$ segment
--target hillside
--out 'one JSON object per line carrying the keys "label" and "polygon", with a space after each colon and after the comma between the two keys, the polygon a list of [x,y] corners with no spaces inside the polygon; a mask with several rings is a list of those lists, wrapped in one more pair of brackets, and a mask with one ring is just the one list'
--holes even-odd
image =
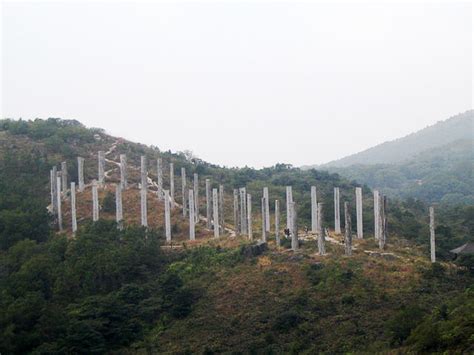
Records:
{"label": "hillside", "polygon": [[357,164],[371,165],[376,164],[396,164],[415,157],[416,155],[428,150],[446,145],[459,140],[473,140],[474,134],[474,111],[470,110],[457,115],[416,132],[395,140],[383,143],[368,149],[362,152],[350,155],[344,158],[321,165],[320,168],[341,167],[346,167]]}
{"label": "hillside", "polygon": [[[187,154],[166,152],[109,135],[99,129],[89,129],[75,121],[52,119],[29,121],[0,120],[0,304],[0,352],[11,354],[40,353],[242,353],[439,352],[456,353],[472,351],[474,291],[471,257],[459,257],[454,263],[448,251],[471,239],[474,234],[474,207],[456,206],[436,210],[437,264],[429,262],[427,205],[418,200],[388,200],[389,239],[385,251],[380,251],[373,237],[373,202],[370,187],[363,186],[364,240],[354,239],[353,256],[344,256],[343,235],[334,233],[333,186],[341,187],[341,203],[348,200],[354,207],[354,190],[358,183],[327,172],[312,170],[305,171],[283,164],[264,169],[227,169],[203,161]],[[139,227],[140,200],[138,190],[140,158],[143,154],[149,161],[149,179],[156,180],[153,160],[162,157],[166,167],[173,161],[177,202],[181,202],[180,170],[185,167],[188,176],[199,173],[201,215],[205,215],[204,200],[204,179],[209,178],[214,188],[223,183],[225,189],[224,210],[226,225],[232,231],[232,189],[245,186],[252,195],[254,240],[261,237],[260,197],[264,186],[269,187],[270,200],[280,199],[282,213],[281,228],[285,223],[285,186],[293,185],[293,197],[297,204],[300,250],[292,252],[289,240],[283,239],[281,247],[276,246],[273,225],[265,248],[258,248],[245,236],[234,236],[229,232],[216,241],[202,220],[197,226],[196,242],[188,241],[188,222],[178,207],[172,211],[173,248],[165,243],[163,209],[151,186],[148,198],[149,229]],[[66,159],[70,181],[77,181],[77,156],[84,156],[86,184],[97,178],[97,150],[106,151],[106,187],[99,192],[100,220],[92,223],[91,187],[77,194],[79,230],[74,238],[71,233],[69,195],[64,197],[65,232],[59,233],[46,207],[50,202],[49,169]],[[323,225],[329,229],[325,256],[318,255],[314,235],[305,231],[305,226],[310,226],[310,188],[313,184],[318,187],[318,199],[325,204]],[[119,180],[117,164],[121,152],[127,154],[131,188],[124,192],[125,229],[120,231],[115,223],[114,186]],[[168,188],[170,172],[164,169],[164,185]],[[355,208],[351,208],[353,232],[356,224]],[[271,205],[271,217],[274,221],[274,209]]]}

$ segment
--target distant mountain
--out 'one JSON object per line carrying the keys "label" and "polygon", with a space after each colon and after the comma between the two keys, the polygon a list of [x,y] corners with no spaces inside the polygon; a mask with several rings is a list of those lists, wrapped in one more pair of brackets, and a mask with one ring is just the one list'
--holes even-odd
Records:
{"label": "distant mountain", "polygon": [[380,189],[390,196],[403,198],[410,197],[418,198],[431,203],[436,202],[455,204],[461,203],[470,205],[474,204],[474,178],[473,174],[474,160],[474,111],[470,110],[399,139],[381,144],[359,153],[317,167],[367,185],[375,189]]}
{"label": "distant mountain", "polygon": [[459,114],[444,121],[440,121],[433,125],[399,139],[383,143],[358,153],[322,165],[317,168],[336,167],[347,167],[356,164],[364,164],[368,165],[379,164],[392,164],[401,162],[414,157],[422,152],[460,140],[473,140],[474,132],[474,111],[470,110],[464,113]]}

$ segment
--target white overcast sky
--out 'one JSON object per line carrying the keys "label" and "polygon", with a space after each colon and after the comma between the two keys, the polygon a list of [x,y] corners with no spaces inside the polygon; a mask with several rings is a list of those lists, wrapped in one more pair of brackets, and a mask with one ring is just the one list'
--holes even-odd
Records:
{"label": "white overcast sky", "polygon": [[221,1],[195,2],[34,2],[3,1],[1,53],[1,116],[26,119],[56,117],[79,120],[88,126],[104,128],[108,133],[146,144],[153,144],[164,150],[191,150],[202,159],[226,166],[269,166],[279,162],[297,165],[322,163],[360,151],[387,140],[399,137],[472,108],[472,6],[469,2],[415,3],[320,3],[285,1]]}

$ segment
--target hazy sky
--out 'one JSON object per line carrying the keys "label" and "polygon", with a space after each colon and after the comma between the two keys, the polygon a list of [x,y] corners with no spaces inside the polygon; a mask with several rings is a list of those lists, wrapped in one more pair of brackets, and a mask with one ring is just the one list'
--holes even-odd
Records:
{"label": "hazy sky", "polygon": [[472,11],[470,3],[363,3],[357,4],[254,1],[159,2],[125,3],[60,2],[46,3],[4,2],[2,14],[2,39],[1,116],[13,118],[59,117],[78,120],[89,126],[105,128],[108,133],[173,151],[190,149],[202,159],[222,165],[263,167],[283,162],[295,165],[323,163],[407,134],[472,107]]}

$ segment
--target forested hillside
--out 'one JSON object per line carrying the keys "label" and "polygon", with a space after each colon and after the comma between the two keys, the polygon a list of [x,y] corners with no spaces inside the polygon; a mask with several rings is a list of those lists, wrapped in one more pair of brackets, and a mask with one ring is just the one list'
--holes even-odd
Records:
{"label": "forested hillside", "polygon": [[[436,210],[437,222],[436,232],[439,263],[429,263],[428,205],[417,199],[390,199],[388,212],[389,238],[386,253],[367,253],[378,249],[373,237],[372,190],[363,185],[364,221],[365,240],[355,240],[353,256],[347,257],[338,243],[327,242],[327,256],[317,256],[315,241],[302,239],[300,253],[291,253],[287,239],[277,249],[272,232],[266,249],[255,252],[247,238],[226,236],[212,241],[202,224],[198,247],[186,242],[187,222],[175,212],[172,232],[180,239],[176,249],[162,248],[165,244],[163,225],[155,209],[149,219],[157,219],[148,230],[138,226],[130,212],[123,231],[118,231],[112,211],[107,212],[107,194],[100,194],[101,220],[93,223],[87,206],[82,212],[78,232],[73,239],[69,229],[59,234],[46,208],[50,201],[49,170],[65,159],[68,163],[68,175],[73,182],[77,179],[77,156],[86,157],[85,172],[87,181],[97,177],[97,151],[116,147],[110,158],[126,152],[133,176],[143,154],[151,161],[160,155],[168,163],[173,161],[177,175],[183,166],[189,174],[198,173],[202,183],[209,177],[214,185],[224,184],[227,196],[225,216],[231,229],[232,213],[231,196],[233,188],[245,186],[254,197],[255,239],[260,237],[260,198],[264,185],[269,187],[271,200],[285,200],[285,185],[293,185],[301,234],[305,225],[310,226],[310,186],[317,185],[320,200],[326,206],[323,222],[330,230],[334,226],[333,187],[340,186],[342,201],[354,202],[354,188],[359,185],[334,174],[313,170],[304,171],[284,164],[265,169],[226,169],[203,161],[187,153],[171,153],[109,136],[101,129],[89,129],[75,121],[51,119],[30,121],[0,120],[0,308],[0,352],[7,354],[54,353],[248,353],[386,352],[390,351],[468,353],[474,351],[474,295],[472,258],[460,257],[453,262],[449,250],[471,239],[474,234],[474,207],[459,205]],[[130,198],[130,206],[139,206],[138,193]],[[117,178],[112,168],[109,180]],[[336,242],[342,237],[331,232]],[[282,227],[286,217],[282,207]]]}

